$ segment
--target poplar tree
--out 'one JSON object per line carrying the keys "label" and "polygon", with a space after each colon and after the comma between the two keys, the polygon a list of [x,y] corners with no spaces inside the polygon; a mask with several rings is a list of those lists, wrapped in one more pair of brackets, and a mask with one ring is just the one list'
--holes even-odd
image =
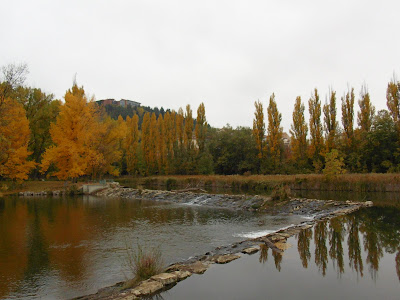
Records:
{"label": "poplar tree", "polygon": [[329,153],[332,149],[336,148],[336,143],[338,123],[336,120],[336,92],[331,90],[329,94],[329,103],[326,103],[323,108],[324,118],[324,123],[326,142],[326,153]]}
{"label": "poplar tree", "polygon": [[193,149],[193,143],[192,139],[193,133],[193,123],[192,110],[189,104],[186,107],[184,126],[184,139],[185,149],[188,153],[189,152]]}
{"label": "poplar tree", "polygon": [[166,158],[167,154],[166,143],[166,139],[164,121],[162,114],[161,113],[158,117],[157,122],[157,135],[156,139],[157,157],[158,171],[160,174],[165,172]]}
{"label": "poplar tree", "polygon": [[180,107],[176,116],[176,127],[177,143],[179,147],[179,148],[182,152],[184,145],[184,118],[183,109],[181,108]]}
{"label": "poplar tree", "polygon": [[314,92],[309,100],[309,107],[310,121],[309,119],[310,137],[309,156],[312,160],[317,173],[322,170],[323,163],[322,159],[323,143],[322,131],[321,118],[321,104],[318,93],[318,91],[315,87]]}
{"label": "poplar tree", "polygon": [[155,113],[154,112],[151,114],[150,123],[150,133],[149,131],[150,136],[149,141],[150,141],[150,145],[149,150],[150,150],[149,155],[149,160],[148,162],[149,166],[150,174],[154,174],[157,168],[157,139],[159,135],[159,132],[157,124],[157,118]]}
{"label": "poplar tree", "polygon": [[205,146],[205,142],[207,130],[207,123],[205,113],[205,108],[204,103],[201,103],[198,108],[197,111],[197,115],[195,131],[196,139],[200,154],[204,151]]}
{"label": "poplar tree", "polygon": [[373,120],[375,113],[375,108],[372,104],[370,100],[370,96],[366,86],[364,84],[361,89],[360,95],[360,99],[358,102],[360,110],[357,115],[358,126],[359,126],[362,133],[366,133],[370,132]]}
{"label": "poplar tree", "polygon": [[299,95],[296,99],[292,116],[293,123],[292,123],[290,132],[291,134],[291,145],[292,149],[293,159],[298,165],[303,167],[306,165],[307,157],[307,141],[308,127],[305,118],[304,114],[305,108],[304,104],[301,102],[301,98]]}
{"label": "poplar tree", "polygon": [[353,145],[354,139],[354,102],[355,98],[354,93],[354,88],[351,88],[346,94],[346,95],[341,98],[342,102],[342,123],[344,131],[345,139],[345,146],[348,152],[350,151]]}
{"label": "poplar tree", "polygon": [[146,172],[146,176],[150,174],[151,148],[151,144],[150,127],[150,113],[146,112],[143,117],[142,128],[142,134],[141,143],[142,151],[144,159]]}
{"label": "poplar tree", "polygon": [[264,155],[263,154],[265,146],[264,138],[265,134],[265,127],[264,118],[263,105],[259,100],[254,103],[255,107],[256,110],[254,114],[253,125],[253,135],[256,141],[258,153],[258,157],[261,161]]}
{"label": "poplar tree", "polygon": [[267,139],[267,143],[269,158],[272,164],[272,171],[277,172],[280,166],[281,153],[282,145],[282,136],[283,130],[281,126],[280,127],[282,118],[281,113],[279,113],[275,99],[274,92],[270,97],[269,105],[267,109],[268,116]]}
{"label": "poplar tree", "polygon": [[398,82],[393,76],[393,78],[388,84],[387,90],[386,92],[387,106],[398,131],[400,136],[400,82]]}
{"label": "poplar tree", "polygon": [[134,174],[138,169],[138,156],[137,151],[139,139],[139,133],[138,124],[139,118],[136,113],[131,119],[128,115],[126,120],[127,128],[126,142],[125,144],[126,158],[127,172],[130,174]]}

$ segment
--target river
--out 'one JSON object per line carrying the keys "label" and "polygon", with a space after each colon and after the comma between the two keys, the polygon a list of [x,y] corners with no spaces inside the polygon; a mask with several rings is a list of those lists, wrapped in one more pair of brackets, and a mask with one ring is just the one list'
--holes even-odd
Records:
{"label": "river", "polygon": [[[310,216],[294,216],[270,215],[186,205],[168,204],[160,202],[119,199],[105,199],[86,196],[82,197],[59,197],[28,198],[8,197],[0,198],[0,299],[65,299],[93,293],[99,289],[130,278],[130,270],[126,263],[129,249],[136,249],[137,244],[147,247],[161,247],[165,264],[187,259],[192,256],[204,254],[218,246],[230,244],[254,236],[259,236],[292,224],[298,224]],[[387,299],[400,294],[400,212],[397,199],[383,200],[372,193],[367,199],[381,203],[379,207],[368,208],[350,215],[323,222],[288,241],[294,246],[281,256],[272,253],[245,257],[225,266],[213,266],[202,276],[194,275],[160,296],[166,299],[191,299],[217,298],[221,299],[264,298],[265,293],[282,298],[294,294],[299,299],[312,299],[324,295],[340,298],[346,290],[355,298],[373,298],[372,295]],[[355,195],[339,195],[344,201]],[[313,195],[323,199],[324,195]],[[205,289],[212,294],[204,294]]]}
{"label": "river", "polygon": [[262,235],[286,226],[304,221],[302,216],[273,216],[197,206],[170,204],[160,202],[119,199],[105,199],[86,196],[77,198],[65,197],[22,198],[14,197],[0,198],[0,298],[11,299],[66,299],[96,292],[99,289],[130,278],[130,270],[126,263],[129,249],[136,249],[138,243],[144,247],[160,247],[165,264],[183,260],[195,255],[200,255],[219,246],[233,243],[254,235]]}

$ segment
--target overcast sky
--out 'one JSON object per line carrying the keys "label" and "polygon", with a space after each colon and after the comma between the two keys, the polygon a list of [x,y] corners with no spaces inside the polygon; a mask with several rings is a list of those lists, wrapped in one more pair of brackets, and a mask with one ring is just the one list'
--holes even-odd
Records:
{"label": "overcast sky", "polygon": [[[28,64],[30,72],[26,83],[62,98],[71,85],[76,72],[78,85],[83,85],[87,93],[99,99],[110,98],[136,100],[146,106],[176,109],[190,103],[195,117],[198,104],[205,102],[207,120],[212,126],[221,127],[228,123],[234,126],[252,126],[255,101],[259,99],[266,109],[270,95],[274,92],[283,120],[284,131],[289,131],[295,98],[300,95],[306,103],[314,87],[318,88],[323,104],[330,86],[342,97],[348,85],[355,87],[357,99],[362,83],[368,84],[372,101],[378,109],[386,108],[386,87],[394,72],[400,77],[400,4],[399,0],[361,1],[282,0],[276,1],[188,1],[80,0],[58,1],[2,0],[0,15],[0,65],[23,62]],[[338,98],[338,113],[341,102]]]}

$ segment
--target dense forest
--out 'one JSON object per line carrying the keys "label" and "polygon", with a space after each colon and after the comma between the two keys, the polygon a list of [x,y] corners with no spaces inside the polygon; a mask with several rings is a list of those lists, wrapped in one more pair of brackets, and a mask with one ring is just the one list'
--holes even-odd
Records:
{"label": "dense forest", "polygon": [[[321,173],[332,175],[343,173],[400,172],[400,150],[399,146],[400,128],[400,82],[395,79],[390,80],[386,89],[387,109],[376,112],[366,86],[362,87],[356,100],[354,88],[349,88],[341,98],[341,123],[337,116],[337,96],[334,90],[330,91],[326,102],[322,105],[318,89],[314,90],[308,102],[309,122],[306,121],[306,107],[300,96],[296,99],[293,110],[290,137],[286,138],[281,125],[282,118],[274,93],[270,98],[266,111],[262,102],[256,100],[253,127],[233,127],[213,128],[207,122],[204,104],[200,104],[195,118],[190,105],[177,111],[139,106],[126,108],[110,105],[97,105],[76,82],[65,94],[64,101],[54,99],[54,95],[44,93],[41,89],[29,87],[24,84],[28,66],[11,64],[2,68],[0,87],[0,178],[19,181],[34,178],[54,176],[62,180],[71,179],[75,180],[80,177],[101,178],[105,176],[169,174],[275,174]],[[355,115],[355,103],[357,99],[359,110]]]}

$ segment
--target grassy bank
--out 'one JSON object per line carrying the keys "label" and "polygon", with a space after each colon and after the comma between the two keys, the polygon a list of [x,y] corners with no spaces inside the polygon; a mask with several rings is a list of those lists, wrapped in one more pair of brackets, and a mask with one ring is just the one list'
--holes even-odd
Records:
{"label": "grassy bank", "polygon": [[[36,192],[40,192],[44,191],[46,192],[57,191],[61,191],[71,189],[73,184],[71,182],[59,181],[53,180],[55,181],[45,181],[34,180],[30,181],[26,181],[21,183],[17,183],[9,181],[0,181],[0,195],[9,195],[21,192],[27,192],[25,191]],[[76,188],[78,188],[83,184],[78,183]]]}
{"label": "grassy bank", "polygon": [[326,191],[341,191],[364,192],[400,192],[400,174],[372,174],[345,174],[332,178],[317,174],[297,175],[254,175],[248,176],[232,175],[228,176],[218,175],[211,175],[207,176],[197,175],[191,176],[183,175],[157,176],[141,178],[124,177],[117,180],[122,184],[128,184],[131,186],[138,186],[160,188],[169,190],[191,188],[199,188],[211,190],[229,190],[243,192],[260,192],[271,191],[280,185],[287,185],[293,190]]}

